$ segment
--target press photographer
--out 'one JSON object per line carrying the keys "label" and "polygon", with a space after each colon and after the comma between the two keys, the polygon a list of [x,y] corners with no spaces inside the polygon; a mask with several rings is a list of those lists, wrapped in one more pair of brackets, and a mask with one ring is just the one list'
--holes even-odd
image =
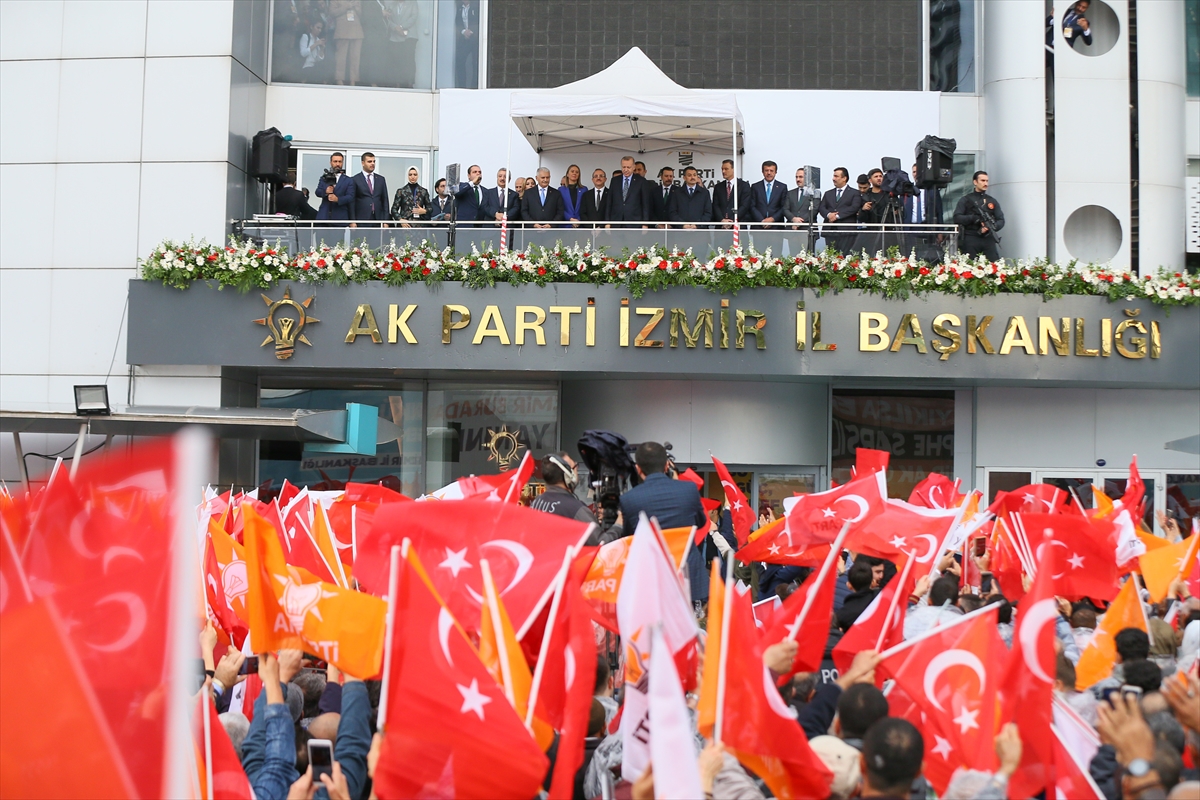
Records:
{"label": "press photographer", "polygon": [[354,181],[344,173],[344,154],[335,151],[330,158],[330,167],[324,171],[321,178],[318,182],[315,194],[322,199],[317,215],[317,220],[350,220],[355,196]]}
{"label": "press photographer", "polygon": [[959,200],[954,213],[954,221],[962,230],[960,252],[967,255],[975,255],[982,254],[992,261],[1000,260],[998,231],[1004,227],[1004,216],[998,200],[986,193],[988,186],[988,174],[983,171],[976,171],[973,177],[974,191],[966,195]]}

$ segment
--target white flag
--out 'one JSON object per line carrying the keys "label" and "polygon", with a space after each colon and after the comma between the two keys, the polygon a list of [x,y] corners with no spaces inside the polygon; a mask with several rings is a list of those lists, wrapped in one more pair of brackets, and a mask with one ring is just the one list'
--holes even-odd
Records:
{"label": "white flag", "polygon": [[655,661],[650,672],[649,685],[650,755],[654,770],[654,794],[656,800],[689,800],[703,797],[695,749],[695,741],[685,699],[673,659],[667,652],[667,646],[660,629],[654,628],[652,638],[652,652],[667,655]]}

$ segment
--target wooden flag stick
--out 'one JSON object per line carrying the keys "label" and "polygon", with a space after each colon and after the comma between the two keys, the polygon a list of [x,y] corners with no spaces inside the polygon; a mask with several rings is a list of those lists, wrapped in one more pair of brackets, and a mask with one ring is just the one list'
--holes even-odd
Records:
{"label": "wooden flag stick", "polygon": [[892,598],[874,650],[879,651],[887,636],[895,610],[900,599],[900,590],[911,571],[915,558],[915,549],[908,552],[905,565],[898,579],[895,592]]}
{"label": "wooden flag stick", "polygon": [[795,641],[815,601],[817,592],[832,568],[840,554],[843,543],[848,534],[851,523],[847,521],[832,544],[830,551],[823,563],[813,584],[811,589],[805,598],[805,602],[788,635],[788,640]]}

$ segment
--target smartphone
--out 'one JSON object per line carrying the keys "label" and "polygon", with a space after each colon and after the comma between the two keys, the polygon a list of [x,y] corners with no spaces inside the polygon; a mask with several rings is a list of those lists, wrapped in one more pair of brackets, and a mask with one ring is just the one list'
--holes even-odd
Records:
{"label": "smartphone", "polygon": [[981,557],[985,555],[987,550],[987,537],[977,537],[974,542],[974,549],[973,553],[975,557]]}
{"label": "smartphone", "polygon": [[243,662],[239,670],[239,675],[258,674],[259,660],[257,656],[248,656]]}
{"label": "smartphone", "polygon": [[332,776],[333,750],[333,743],[327,739],[310,739],[307,743],[309,762],[312,772],[312,780],[314,785],[318,784],[322,773]]}
{"label": "smartphone", "polygon": [[1143,688],[1136,686],[1127,684],[1123,684],[1120,689],[1122,695],[1127,701],[1131,699],[1138,701],[1141,700],[1143,693]]}
{"label": "smartphone", "polygon": [[991,594],[993,590],[993,574],[989,572],[982,572],[981,575],[980,590],[981,594],[986,595]]}

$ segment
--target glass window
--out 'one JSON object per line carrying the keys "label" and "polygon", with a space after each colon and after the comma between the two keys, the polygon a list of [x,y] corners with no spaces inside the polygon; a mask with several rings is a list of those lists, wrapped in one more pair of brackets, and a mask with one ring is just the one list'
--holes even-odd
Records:
{"label": "glass window", "polygon": [[988,505],[995,501],[996,497],[1001,491],[1008,492],[1030,485],[1032,481],[1032,472],[988,472]]}
{"label": "glass window", "polygon": [[1191,519],[1200,518],[1200,474],[1182,474],[1168,473],[1166,477],[1166,515],[1180,522],[1180,528],[1185,531],[1188,527]]}
{"label": "glass window", "polygon": [[376,456],[368,456],[315,452],[300,442],[260,442],[259,475],[260,486],[268,490],[277,490],[285,478],[296,485],[306,485],[315,490],[341,489],[346,482],[379,483],[411,497],[419,496],[424,490],[422,447],[423,424],[422,393],[419,388],[367,390],[319,389],[273,389],[263,388],[260,397],[260,407],[316,409],[343,409],[348,401],[375,406],[381,418],[389,420],[403,430],[400,439],[378,445]]}
{"label": "glass window", "polygon": [[336,150],[328,149],[316,150],[302,149],[297,151],[299,189],[307,189],[310,194],[310,204],[315,208],[319,207],[320,200],[316,195],[317,184],[324,170],[328,168],[330,156],[335,152],[342,152],[345,156],[345,170],[348,175],[354,175],[361,171],[361,156],[363,152],[372,152],[376,157],[376,174],[385,178],[390,195],[394,195],[397,190],[407,183],[407,172],[410,167],[417,167],[419,175],[419,183],[433,194],[432,184],[427,180],[429,154],[358,147],[352,150]]}
{"label": "glass window", "polygon": [[812,493],[816,491],[816,473],[760,473],[758,477],[758,511],[763,514],[769,506],[777,518],[783,515],[783,500],[794,495]]}
{"label": "glass window", "polygon": [[1187,92],[1188,97],[1200,97],[1200,0],[1185,0],[1185,9]]}
{"label": "glass window", "polygon": [[559,427],[558,390],[557,386],[485,387],[476,386],[434,385],[428,391],[427,466],[429,491],[433,491],[461,477],[473,474],[494,474],[517,466],[526,452],[538,459],[558,449]]}
{"label": "glass window", "polygon": [[860,390],[834,390],[832,406],[832,479],[840,484],[850,481],[858,447],[889,451],[890,457],[887,479],[890,496],[907,499],[915,485],[931,472],[937,472],[953,478],[954,430],[954,392],[922,392],[902,393]]}
{"label": "glass window", "polygon": [[951,183],[943,190],[943,219],[948,223],[952,222],[954,210],[959,200],[973,190],[972,176],[976,170],[976,154],[972,152],[956,152],[953,157],[952,168],[953,174]]}
{"label": "glass window", "polygon": [[[1155,481],[1151,478],[1142,478],[1145,487],[1143,504],[1144,508],[1143,521],[1148,530],[1154,531],[1155,491]],[[1127,478],[1106,478],[1104,480],[1104,491],[1107,496],[1114,500],[1120,499],[1126,491]]]}
{"label": "glass window", "polygon": [[929,87],[930,91],[974,93],[976,81],[975,58],[975,0],[933,0],[930,4],[929,57]]}
{"label": "glass window", "polygon": [[437,0],[438,6],[437,43],[437,80],[438,88],[478,88],[480,68],[479,22],[480,6],[479,0]]}
{"label": "glass window", "polygon": [[1070,506],[1080,502],[1084,508],[1093,508],[1092,484],[1094,480],[1090,477],[1043,477],[1042,483],[1054,486],[1066,492],[1067,496],[1066,506]]}
{"label": "glass window", "polygon": [[271,78],[272,82],[374,86],[372,87],[431,89],[435,20],[435,0],[274,0]]}

